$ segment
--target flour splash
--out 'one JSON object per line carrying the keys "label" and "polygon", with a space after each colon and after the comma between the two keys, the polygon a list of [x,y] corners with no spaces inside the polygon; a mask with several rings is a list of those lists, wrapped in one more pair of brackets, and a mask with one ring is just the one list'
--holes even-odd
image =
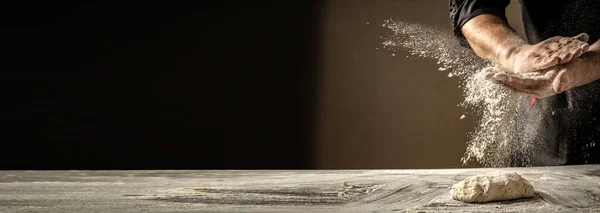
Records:
{"label": "flour splash", "polygon": [[484,70],[492,67],[493,65],[481,59],[470,50],[461,46],[454,36],[450,31],[428,26],[401,21],[387,20],[382,25],[390,30],[390,34],[384,39],[383,46],[390,51],[394,51],[402,49],[410,52],[413,57],[435,59],[440,66],[438,70],[442,72],[448,72],[448,77],[457,77],[460,83],[459,88],[463,89],[464,100],[459,106],[472,111],[476,117],[480,118],[475,129],[468,134],[469,138],[466,151],[461,160],[464,166],[470,161],[476,161],[487,167],[501,167],[508,166],[510,150],[515,146],[514,140],[515,130],[515,104],[516,96],[497,85],[484,79]]}

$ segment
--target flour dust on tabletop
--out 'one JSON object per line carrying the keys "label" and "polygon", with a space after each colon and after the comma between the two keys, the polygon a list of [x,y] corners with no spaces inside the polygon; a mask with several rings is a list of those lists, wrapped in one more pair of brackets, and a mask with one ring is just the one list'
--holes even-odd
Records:
{"label": "flour dust on tabletop", "polygon": [[395,20],[386,20],[382,25],[390,30],[388,36],[383,38],[383,47],[392,52],[399,50],[407,51],[415,58],[423,58],[436,60],[439,65],[438,72],[450,72],[446,75],[451,78],[458,78],[459,86],[463,91],[464,100],[459,105],[474,114],[473,118],[478,118],[477,127],[468,134],[469,138],[464,156],[461,160],[464,166],[471,161],[476,161],[488,167],[499,167],[508,166],[509,152],[513,149],[520,149],[520,147],[515,147],[517,143],[513,143],[515,132],[515,101],[517,96],[500,86],[484,79],[484,70],[492,68],[492,64],[481,59],[470,50],[461,46],[450,30],[439,29],[435,27]]}

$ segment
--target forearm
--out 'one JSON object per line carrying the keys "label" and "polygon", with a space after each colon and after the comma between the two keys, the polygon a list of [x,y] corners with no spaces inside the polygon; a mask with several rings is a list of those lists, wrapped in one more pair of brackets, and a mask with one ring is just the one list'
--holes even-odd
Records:
{"label": "forearm", "polygon": [[461,29],[463,34],[476,54],[487,60],[501,65],[506,68],[512,68],[514,63],[511,56],[522,46],[527,44],[517,33],[512,30],[508,24],[503,21],[500,17],[489,14],[483,14],[473,18],[463,25]]}
{"label": "forearm", "polygon": [[588,51],[593,52],[600,52],[600,40],[599,40],[595,42],[591,45],[590,46]]}
{"label": "forearm", "polygon": [[582,55],[579,60],[581,60],[585,66],[580,69],[587,69],[585,70],[595,71],[592,73],[596,73],[596,74],[592,80],[596,80],[600,78],[600,40],[592,44],[587,52]]}
{"label": "forearm", "polygon": [[580,58],[575,60],[574,63],[578,63],[584,65],[579,67],[579,69],[592,70],[598,70],[598,73],[600,73],[600,40],[590,45],[589,49],[586,53],[582,54]]}
{"label": "forearm", "polygon": [[554,89],[557,93],[576,87],[584,85],[600,79],[600,40],[591,45],[588,51],[583,54],[579,58],[575,59],[568,63],[557,67],[559,71],[557,76],[553,83]]}

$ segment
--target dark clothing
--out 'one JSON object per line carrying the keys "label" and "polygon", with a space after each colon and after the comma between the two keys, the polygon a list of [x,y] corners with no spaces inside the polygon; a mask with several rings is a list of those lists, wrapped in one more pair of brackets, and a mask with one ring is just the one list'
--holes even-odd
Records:
{"label": "dark clothing", "polygon": [[[527,146],[535,147],[534,151],[527,149],[514,150],[511,154],[511,166],[534,166],[600,163],[600,81],[596,81],[589,84],[568,90],[560,94],[545,98],[536,100],[533,106],[529,106],[531,97],[523,95],[517,105],[517,143],[523,147]],[[584,32],[590,35],[590,45],[600,38],[600,1],[594,0],[521,0],[523,21],[528,42],[534,44],[554,36],[573,36]],[[450,0],[450,15],[455,34],[464,46],[469,46],[459,29],[469,20],[479,14],[494,14],[505,20],[505,7],[509,4],[510,0]]]}
{"label": "dark clothing", "polygon": [[451,20],[454,30],[455,35],[457,36],[461,44],[468,47],[469,45],[460,30],[463,25],[472,18],[479,15],[484,14],[492,14],[498,16],[508,23],[505,13],[505,9],[509,4],[511,0],[450,0],[450,16]]}

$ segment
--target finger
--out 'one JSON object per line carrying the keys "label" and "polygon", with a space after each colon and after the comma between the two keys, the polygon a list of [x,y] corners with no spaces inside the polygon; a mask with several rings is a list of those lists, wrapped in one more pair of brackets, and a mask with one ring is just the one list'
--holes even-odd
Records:
{"label": "finger", "polygon": [[577,42],[573,42],[573,43],[568,45],[562,48],[566,49],[565,50],[565,52],[571,53],[573,56],[575,52],[579,49],[580,49],[581,43],[582,42],[578,41]]}
{"label": "finger", "polygon": [[582,49],[582,53],[585,53],[589,48],[589,44],[587,43],[589,39],[589,35],[585,33],[582,33],[578,35],[571,38],[575,38],[565,47],[568,47],[568,51],[574,54],[574,50],[575,52],[577,48],[581,48]]}
{"label": "finger", "polygon": [[576,49],[582,49],[583,52],[586,52],[589,48],[589,44],[585,42],[577,40],[576,40],[571,43],[565,46],[566,47],[567,47],[570,52],[572,52]]}
{"label": "finger", "polygon": [[522,91],[501,82],[496,82],[504,88],[510,90],[512,92],[524,94],[532,95],[534,94],[530,94],[525,91]]}
{"label": "finger", "polygon": [[562,44],[566,44],[576,39],[572,37],[561,37],[558,41],[558,43]]}
{"label": "finger", "polygon": [[[541,54],[544,55],[549,56],[563,48],[568,47],[580,47],[586,51],[589,46],[585,41],[580,40],[575,37],[567,38],[569,37],[561,37],[557,40],[552,42],[548,42],[547,41],[545,45],[543,45],[545,50],[547,50],[546,54]],[[580,39],[584,39],[588,38],[586,33],[585,36],[579,35]]]}
{"label": "finger", "polygon": [[548,76],[531,77],[523,78],[525,77],[508,75],[504,73],[499,73],[495,75],[495,79],[500,82],[507,85],[520,91],[525,92],[532,94],[537,93],[545,88],[549,87],[551,83],[547,77]]}
{"label": "finger", "polygon": [[560,62],[560,59],[557,57],[537,57],[534,59],[533,68],[533,69],[537,70],[541,70],[549,68],[556,65]]}
{"label": "finger", "polygon": [[590,45],[588,43],[584,43],[580,45],[580,47],[583,51],[581,52],[587,52],[589,49]]}
{"label": "finger", "polygon": [[555,79],[553,81],[553,85],[552,83],[553,89],[556,93],[561,93],[570,88],[572,88],[573,83],[569,76],[566,69],[557,74]]}
{"label": "finger", "polygon": [[561,53],[559,57],[560,58],[560,62],[557,64],[562,64],[567,63],[571,61],[573,57],[573,54],[569,52],[565,52],[567,53]]}
{"label": "finger", "polygon": [[560,43],[556,42],[550,42],[545,45],[546,49],[548,49],[549,50],[547,54],[548,56],[559,49],[562,45]]}
{"label": "finger", "polygon": [[543,78],[545,75],[545,71],[537,71],[533,72],[529,72],[520,74],[520,77],[525,78]]}
{"label": "finger", "polygon": [[[489,79],[491,81],[502,86],[502,87],[514,92],[522,94],[530,95],[541,98],[549,96],[553,94],[553,91],[548,91],[547,87],[543,87],[539,89],[524,88],[519,86],[515,86],[514,84],[509,82],[515,80],[513,78],[521,78],[520,76],[516,76],[505,73],[497,73]],[[547,79],[554,76],[551,72],[551,74],[546,73],[545,75],[538,77],[539,81],[543,81],[540,79]]]}
{"label": "finger", "polygon": [[555,50],[551,50],[544,52],[546,53],[541,54],[541,57],[550,57],[554,54],[555,54],[558,49],[558,48]]}
{"label": "finger", "polygon": [[547,80],[551,80],[555,78],[557,74],[558,73],[554,70],[549,70],[551,71],[547,71],[544,75],[543,78]]}
{"label": "finger", "polygon": [[485,73],[497,73],[502,71],[501,69],[495,66],[492,67],[492,66],[488,67],[487,67],[482,70]]}
{"label": "finger", "polygon": [[491,78],[504,82],[513,80],[522,81],[526,83],[540,82],[545,81],[549,81],[555,78],[556,74],[556,72],[553,68],[552,70],[530,72],[517,75],[515,74],[511,74],[503,71],[494,73],[488,73],[489,77],[491,76]]}
{"label": "finger", "polygon": [[517,89],[517,88],[512,87],[509,85],[503,83],[499,83],[502,87],[507,89],[513,92],[521,94],[528,95],[536,97],[545,97],[549,95],[544,95],[540,93],[536,92],[526,91]]}
{"label": "finger", "polygon": [[529,91],[532,86],[533,85],[535,83],[524,78],[518,76],[512,75],[505,73],[497,73],[494,77],[495,80],[516,89]]}
{"label": "finger", "polygon": [[492,75],[486,75],[486,79],[487,79],[495,83],[500,85],[504,88],[508,89],[513,92],[522,93],[526,93],[526,91],[523,91],[511,86],[511,85],[505,83],[503,82],[507,81],[507,76],[510,74],[502,73],[493,73],[495,74],[487,73]]}
{"label": "finger", "polygon": [[544,42],[552,43],[556,43],[561,39],[566,37],[560,36],[554,36],[552,37],[551,37],[543,41]]}
{"label": "finger", "polygon": [[546,53],[551,55],[549,56],[552,57],[556,57],[560,58],[558,64],[562,64],[570,62],[573,58],[577,58],[578,57],[582,54],[589,49],[589,45],[586,43],[582,42],[578,40],[574,40],[569,43],[563,46],[558,50],[556,51],[550,51]]}
{"label": "finger", "polygon": [[589,40],[589,35],[586,33],[581,33],[573,37],[574,38],[580,41],[585,42],[587,43]]}
{"label": "finger", "polygon": [[557,93],[562,93],[564,90],[565,80],[565,71],[561,71],[556,77],[554,81],[553,82],[553,90]]}
{"label": "finger", "polygon": [[582,48],[575,48],[575,49],[572,54],[573,54],[573,58],[579,58],[584,52]]}

